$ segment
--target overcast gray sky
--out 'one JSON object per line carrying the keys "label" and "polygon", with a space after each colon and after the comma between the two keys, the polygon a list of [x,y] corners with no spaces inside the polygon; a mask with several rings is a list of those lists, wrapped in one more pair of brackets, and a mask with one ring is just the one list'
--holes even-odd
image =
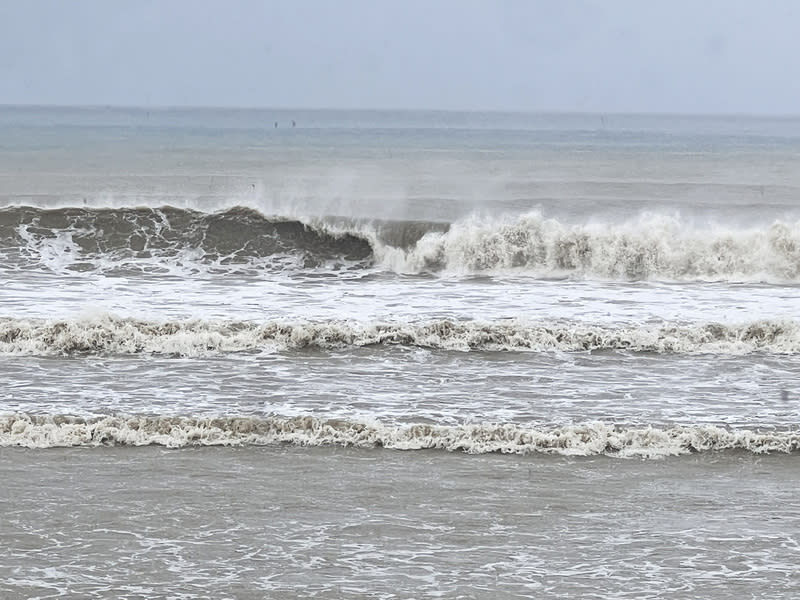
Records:
{"label": "overcast gray sky", "polygon": [[506,0],[288,0],[284,1],[120,0],[0,0],[0,104],[77,104],[380,108],[410,108],[731,113],[800,113],[800,1],[792,0]]}

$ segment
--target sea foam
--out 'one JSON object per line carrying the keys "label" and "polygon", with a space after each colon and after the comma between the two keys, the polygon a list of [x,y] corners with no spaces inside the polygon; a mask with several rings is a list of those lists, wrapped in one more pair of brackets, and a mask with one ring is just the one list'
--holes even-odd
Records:
{"label": "sea foam", "polygon": [[656,458],[711,451],[740,450],[758,454],[777,452],[788,453],[800,450],[800,433],[793,431],[771,431],[735,430],[714,426],[676,426],[663,428],[648,426],[620,426],[599,422],[552,427],[511,424],[469,424],[448,426],[424,424],[386,425],[379,422],[316,418],[312,416],[288,417],[207,417],[110,416],[85,418],[65,415],[37,415],[15,414],[0,416],[0,446],[18,446],[32,448],[115,445],[137,446],[158,445],[167,447],[293,444],[305,446],[339,446],[363,448],[381,447],[398,450],[435,450],[458,451],[474,454],[492,453],[523,454],[539,453],[572,456],[605,455],[619,457]]}
{"label": "sea foam", "polygon": [[157,354],[191,357],[241,352],[281,352],[307,348],[328,349],[374,346],[404,346],[456,351],[527,351],[538,352],[623,351],[665,354],[702,353],[742,355],[755,352],[793,354],[800,353],[800,325],[794,321],[758,321],[743,323],[596,325],[559,321],[530,321],[515,319],[488,321],[464,321],[445,319],[411,322],[330,320],[317,322],[300,320],[250,321],[149,321],[102,314],[86,318],[59,320],[0,318],[0,354],[12,355]]}
{"label": "sea foam", "polygon": [[56,270],[143,271],[171,270],[177,266],[191,273],[202,271],[247,273],[301,272],[307,269],[362,269],[417,274],[496,274],[510,271],[545,278],[700,281],[800,282],[800,222],[780,221],[748,228],[689,224],[678,217],[650,214],[622,223],[569,223],[546,217],[538,212],[502,218],[470,218],[452,223],[268,216],[250,208],[236,207],[215,214],[177,208],[64,208],[48,210],[28,207],[0,208],[0,254]]}

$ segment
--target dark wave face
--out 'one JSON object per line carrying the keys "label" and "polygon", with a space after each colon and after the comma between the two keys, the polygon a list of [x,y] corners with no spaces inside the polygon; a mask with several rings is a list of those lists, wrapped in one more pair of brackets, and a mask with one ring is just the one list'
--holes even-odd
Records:
{"label": "dark wave face", "polygon": [[0,208],[0,266],[37,266],[56,271],[98,271],[106,273],[165,272],[178,268],[183,272],[241,273],[364,270],[414,274],[491,274],[511,271],[539,278],[601,279],[628,280],[800,282],[800,222],[782,222],[746,229],[732,229],[712,224],[701,228],[691,227],[674,216],[644,215],[637,220],[618,224],[600,223],[568,224],[533,213],[502,219],[469,219],[450,224],[420,221],[381,221],[334,217],[303,219],[266,216],[256,210],[240,207],[214,213],[175,208],[64,208],[47,210],[29,207]]}
{"label": "dark wave face", "polygon": [[18,250],[20,259],[26,258],[33,260],[47,258],[48,250],[65,255],[65,267],[74,270],[89,270],[98,267],[98,258],[115,265],[160,259],[167,262],[178,260],[220,265],[245,265],[259,259],[280,259],[292,262],[301,268],[368,264],[372,258],[372,248],[366,240],[350,233],[330,232],[291,219],[269,218],[251,209],[237,208],[211,214],[169,207],[157,208],[123,208],[113,209],[67,208],[48,210],[26,207],[0,209],[0,244],[5,251]]}

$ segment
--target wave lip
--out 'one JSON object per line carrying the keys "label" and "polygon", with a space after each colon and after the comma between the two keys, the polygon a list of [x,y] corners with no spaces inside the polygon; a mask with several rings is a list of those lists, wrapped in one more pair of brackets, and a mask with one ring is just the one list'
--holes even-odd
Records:
{"label": "wave lip", "polygon": [[87,418],[63,415],[15,415],[0,416],[0,446],[39,448],[116,445],[131,446],[159,445],[167,447],[293,444],[304,446],[339,446],[363,448],[381,447],[399,450],[434,450],[459,451],[472,454],[499,453],[523,455],[537,453],[571,456],[603,455],[626,458],[656,458],[701,452],[739,450],[756,454],[797,452],[800,448],[800,432],[787,431],[761,432],[749,430],[732,430],[715,426],[639,427],[619,427],[601,422],[555,427],[533,427],[511,424],[476,424],[451,426],[422,424],[402,425],[384,425],[377,421],[368,422],[337,419],[322,419],[311,416],[293,417],[220,417],[212,418],[112,416]]}
{"label": "wave lip", "polygon": [[240,321],[148,321],[102,315],[86,319],[57,320],[0,318],[0,355],[87,355],[104,354],[125,355],[148,354],[193,357],[242,352],[281,352],[308,348],[329,350],[365,346],[404,346],[456,351],[512,351],[547,352],[626,351],[665,354],[691,354],[704,353],[741,355],[758,352],[784,354],[800,354],[800,324],[793,321],[758,321],[733,325],[718,323],[603,326],[568,322],[529,322],[521,320],[467,321],[444,319],[418,322],[292,321],[285,320],[261,322]]}
{"label": "wave lip", "polygon": [[154,208],[77,208],[43,209],[27,207],[0,208],[0,248],[16,249],[20,258],[44,265],[54,270],[156,270],[189,263],[196,266],[217,267],[228,271],[248,266],[270,269],[289,267],[299,269],[353,265],[364,267],[372,261],[372,246],[355,232],[314,225],[295,218],[267,217],[254,210],[238,207],[214,214],[170,207]]}
{"label": "wave lip", "polygon": [[219,273],[302,272],[307,269],[348,270],[376,269],[399,273],[489,274],[511,272],[546,278],[695,281],[800,282],[800,222],[776,221],[770,225],[736,229],[712,225],[697,228],[672,216],[646,214],[628,222],[567,224],[535,212],[503,219],[468,218],[452,224],[420,221],[380,221],[335,217],[315,218],[271,217],[249,208],[237,207],[213,214],[167,206],[159,208],[58,208],[9,207],[0,209],[0,256],[58,271],[159,272],[176,268]]}

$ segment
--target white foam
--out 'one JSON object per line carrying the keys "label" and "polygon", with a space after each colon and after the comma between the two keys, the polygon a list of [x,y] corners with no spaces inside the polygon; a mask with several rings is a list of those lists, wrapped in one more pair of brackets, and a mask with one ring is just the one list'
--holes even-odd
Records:
{"label": "white foam", "polygon": [[0,446],[18,446],[32,448],[114,445],[159,445],[171,448],[195,446],[266,445],[284,443],[307,446],[348,446],[365,448],[378,447],[401,450],[434,449],[478,454],[494,452],[516,454],[540,453],[573,456],[607,455],[611,456],[655,458],[710,451],[739,450],[760,454],[775,452],[789,453],[800,449],[800,432],[735,430],[715,426],[637,427],[619,427],[601,422],[555,427],[508,424],[475,424],[451,426],[422,424],[404,425],[385,425],[377,421],[324,420],[309,416],[285,418],[220,417],[216,418],[116,416],[85,418],[71,416],[14,414],[0,417]]}
{"label": "white foam", "polygon": [[[448,273],[461,274],[513,272],[547,278],[694,281],[718,281],[792,283],[800,282],[800,222],[775,221],[770,225],[745,228],[709,223],[697,225],[674,215],[644,214],[623,223],[596,222],[569,224],[534,212],[509,218],[467,218],[451,225],[402,221],[378,222],[341,218],[265,217],[262,213],[264,233],[275,237],[274,224],[283,222],[301,224],[320,235],[320,242],[330,237],[340,240],[349,235],[366,240],[372,248],[372,260],[358,261],[358,268],[373,268],[401,273]],[[20,251],[56,273],[68,268],[92,269],[102,272],[116,269],[153,271],[258,273],[284,270],[295,272],[307,269],[303,257],[312,256],[315,265],[325,268],[337,253],[327,250],[317,257],[314,245],[295,247],[292,237],[280,238],[280,249],[269,247],[264,256],[243,244],[246,256],[219,254],[212,244],[204,249],[195,229],[203,219],[194,214],[185,232],[172,229],[159,208],[143,215],[137,236],[165,247],[142,253],[133,252],[122,242],[104,252],[83,250],[72,239],[76,234],[86,239],[103,239],[104,231],[96,228],[95,215],[84,215],[68,226],[50,228],[35,234],[29,225],[19,225]],[[232,220],[258,212],[238,207],[217,215]],[[346,243],[337,248],[345,257],[351,250]],[[162,239],[164,229],[170,229],[169,239]],[[332,264],[340,266],[348,261],[334,260]],[[250,236],[259,236],[257,225]]]}
{"label": "white foam", "polygon": [[516,319],[492,321],[463,321],[444,319],[415,322],[365,322],[334,320],[321,322],[280,320],[263,322],[198,320],[188,321],[143,321],[101,313],[70,320],[0,319],[0,354],[24,355],[117,354],[164,354],[190,357],[236,352],[273,352],[311,347],[325,349],[379,345],[399,345],[458,351],[588,351],[617,350],[660,353],[697,353],[742,354],[757,352],[800,354],[800,325],[793,321],[759,321],[731,325],[718,323],[696,324],[591,325],[571,322],[532,322]]}
{"label": "white foam", "polygon": [[616,279],[641,279],[794,282],[800,281],[800,222],[791,223],[777,222],[766,228],[732,229],[719,226],[693,227],[676,217],[661,215],[646,215],[619,225],[603,223],[572,225],[545,218],[538,212],[502,220],[473,218],[456,223],[446,232],[429,232],[410,249],[396,248],[383,244],[373,234],[370,238],[379,264],[397,272],[446,271],[460,273],[476,273],[516,270],[547,277],[559,276]]}

